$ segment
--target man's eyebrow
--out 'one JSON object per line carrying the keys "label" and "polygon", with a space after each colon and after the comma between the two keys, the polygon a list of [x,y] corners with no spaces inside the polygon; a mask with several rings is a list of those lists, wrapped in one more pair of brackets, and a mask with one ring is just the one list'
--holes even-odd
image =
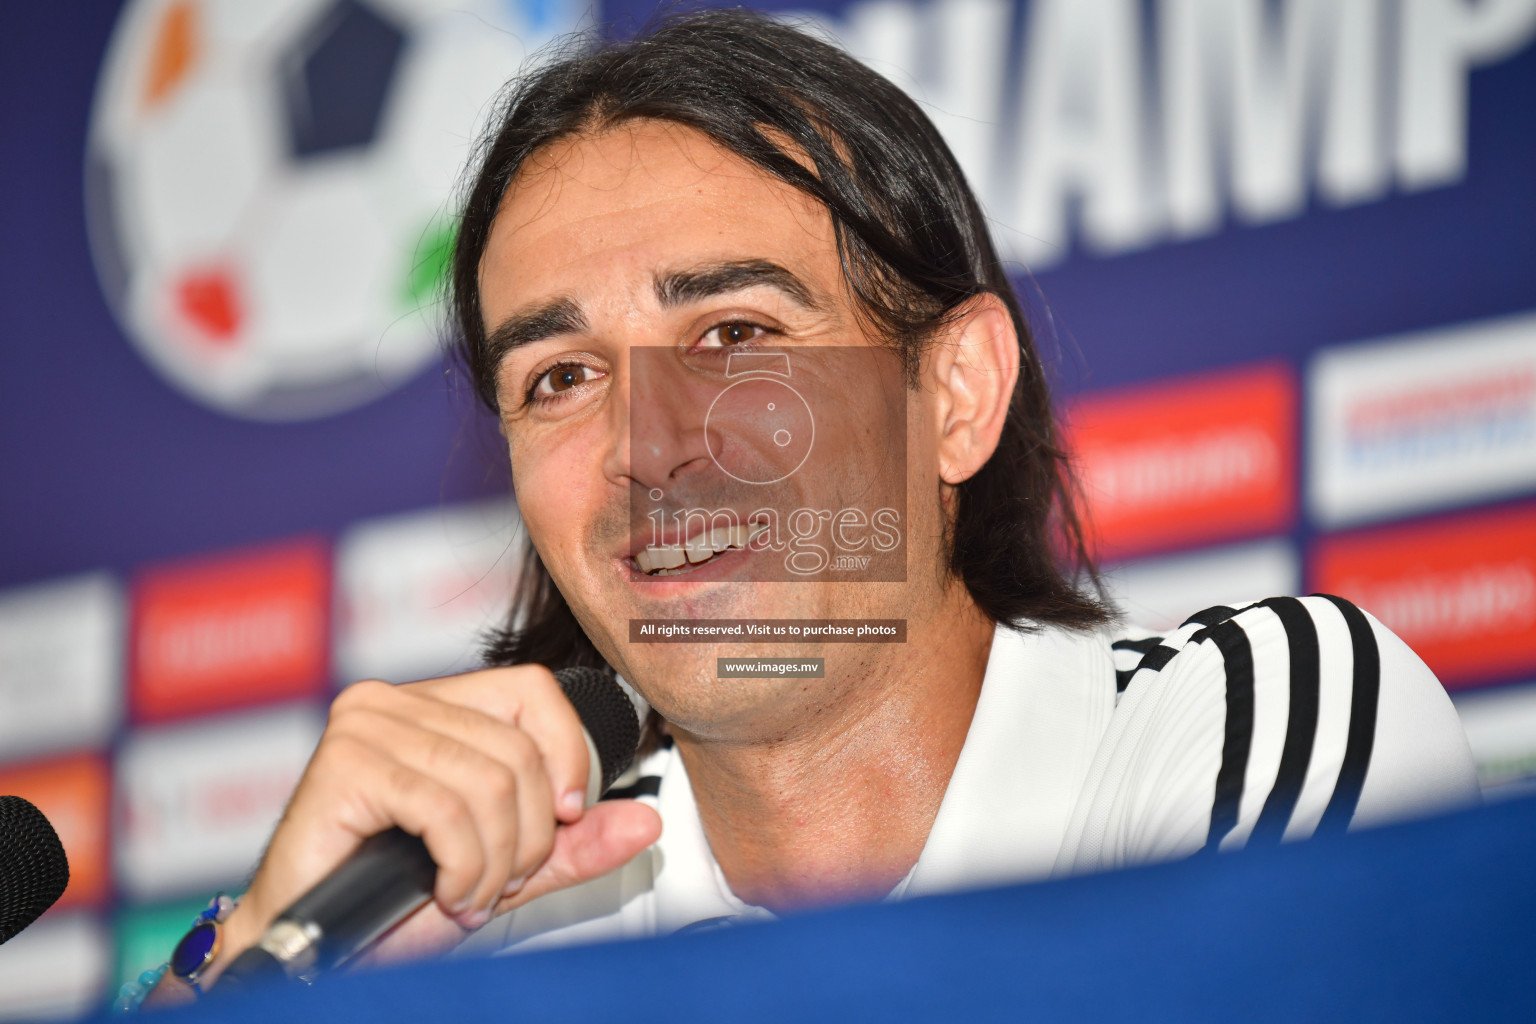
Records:
{"label": "man's eyebrow", "polygon": [[552,337],[583,332],[588,326],[585,316],[575,302],[567,298],[561,298],[529,311],[510,315],[499,323],[486,339],[491,365],[496,365],[508,353],[517,348]]}
{"label": "man's eyebrow", "polygon": [[766,260],[755,259],[712,263],[684,270],[672,271],[658,276],[655,281],[655,291],[659,302],[664,308],[677,306],[731,292],[757,286],[767,286],[781,291],[798,304],[813,311],[820,308],[807,286],[790,271],[779,265]]}

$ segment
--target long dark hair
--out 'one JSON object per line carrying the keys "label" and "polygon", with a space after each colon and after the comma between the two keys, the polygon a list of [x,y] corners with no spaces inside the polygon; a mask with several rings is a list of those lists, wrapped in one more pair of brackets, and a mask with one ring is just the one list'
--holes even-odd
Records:
{"label": "long dark hair", "polygon": [[[479,152],[464,204],[453,264],[451,298],[459,354],[484,405],[496,411],[495,353],[489,350],[477,288],[481,259],[504,192],[528,156],[555,141],[635,119],[655,119],[688,126],[823,204],[830,212],[845,276],[872,323],[901,354],[912,386],[926,340],[977,296],[994,294],[1006,305],[1020,339],[1022,367],[997,451],[981,470],[958,486],[956,510],[947,532],[949,568],[989,618],[1023,630],[1046,624],[1086,629],[1110,617],[1084,541],[1069,462],[1058,440],[1047,384],[1031,333],[986,229],[985,219],[953,156],[930,120],[898,87],[836,47],[764,15],[737,9],[671,15],[627,42],[589,40],[512,84]],[[529,542],[514,609],[486,646],[487,664],[605,665]],[[808,157],[812,170],[790,155],[791,148]]]}

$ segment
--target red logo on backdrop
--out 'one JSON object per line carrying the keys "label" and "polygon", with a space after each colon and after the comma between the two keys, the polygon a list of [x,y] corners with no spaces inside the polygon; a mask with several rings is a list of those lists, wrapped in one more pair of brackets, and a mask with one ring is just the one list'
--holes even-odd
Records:
{"label": "red logo on backdrop", "polygon": [[1316,589],[1348,598],[1375,615],[1413,648],[1449,688],[1489,677],[1536,668],[1536,504],[1517,508],[1470,514],[1431,523],[1338,535],[1320,541],[1314,554],[1313,578]]}
{"label": "red logo on backdrop", "polygon": [[1284,529],[1292,522],[1296,501],[1295,468],[1296,385],[1290,369],[1278,363],[1089,395],[1075,403],[1068,420],[1068,437],[1079,466],[1090,520],[1101,553],[1112,556]]}
{"label": "red logo on backdrop", "polygon": [[305,540],[232,555],[208,558],[144,571],[134,583],[131,703],[134,713],[143,720],[159,720],[265,701],[321,693],[328,677],[328,632],[330,597],[330,565],[327,549],[318,541]]}
{"label": "red logo on backdrop", "polygon": [[0,793],[24,797],[40,809],[52,824],[65,850],[70,874],[68,886],[56,907],[73,907],[102,904],[109,893],[108,817],[109,811],[109,774],[104,759],[94,754],[85,754],[11,767],[0,772]]}

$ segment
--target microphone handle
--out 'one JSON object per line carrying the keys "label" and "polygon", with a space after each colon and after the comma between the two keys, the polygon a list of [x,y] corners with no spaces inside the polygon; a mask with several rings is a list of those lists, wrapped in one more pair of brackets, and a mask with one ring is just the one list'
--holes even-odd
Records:
{"label": "microphone handle", "polygon": [[291,906],[284,916],[299,921],[312,921],[323,906],[332,923],[326,935],[321,937],[319,966],[325,970],[352,952],[367,947],[394,923],[403,919],[431,898],[437,868],[420,838],[393,827],[366,840],[357,853]]}
{"label": "microphone handle", "polygon": [[[373,943],[382,934],[430,900],[437,869],[421,839],[396,827],[368,838],[353,855],[290,906],[264,934],[259,944],[247,950],[225,970],[220,986],[232,980],[237,988],[252,982],[287,977],[311,978],[330,970]],[[314,923],[319,919],[329,922],[324,930]]]}

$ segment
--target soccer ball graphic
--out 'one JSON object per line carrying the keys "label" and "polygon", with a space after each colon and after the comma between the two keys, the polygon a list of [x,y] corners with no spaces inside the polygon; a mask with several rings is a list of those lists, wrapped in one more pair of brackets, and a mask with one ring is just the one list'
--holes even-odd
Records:
{"label": "soccer ball graphic", "polygon": [[580,26],[586,6],[563,0],[129,0],[115,29],[98,82],[87,155],[86,198],[93,253],[102,287],[124,331],[153,366],[188,395],[230,415],[263,420],[315,419],[364,404],[412,378],[437,352],[438,296],[453,238],[452,198],[455,182],[501,88],[538,46]]}

